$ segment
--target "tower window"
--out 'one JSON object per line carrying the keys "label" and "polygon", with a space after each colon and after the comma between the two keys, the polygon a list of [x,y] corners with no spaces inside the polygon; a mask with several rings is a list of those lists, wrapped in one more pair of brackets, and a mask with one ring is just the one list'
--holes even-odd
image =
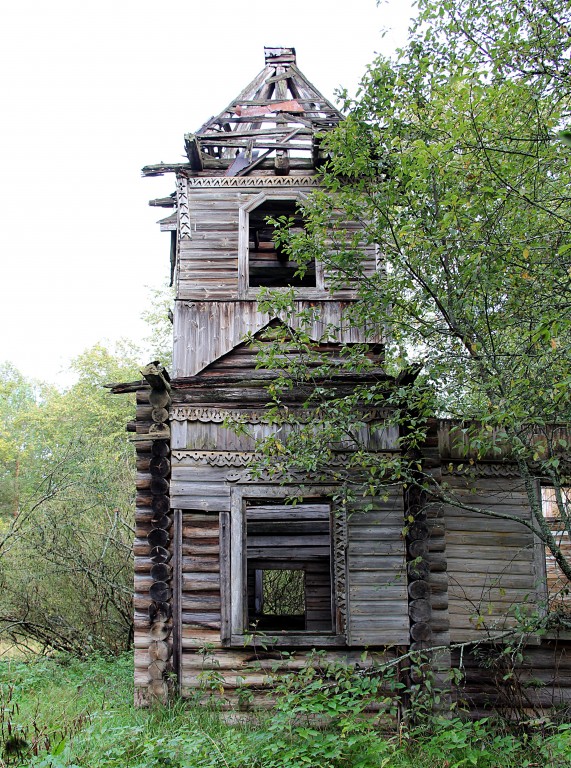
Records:
{"label": "tower window", "polygon": [[248,218],[248,286],[253,288],[266,287],[316,287],[316,271],[314,262],[306,263],[301,270],[298,263],[289,259],[287,253],[274,242],[275,227],[268,222],[268,218],[277,219],[284,217],[291,221],[291,227],[293,231],[302,229],[304,225],[296,200],[268,199],[250,212]]}

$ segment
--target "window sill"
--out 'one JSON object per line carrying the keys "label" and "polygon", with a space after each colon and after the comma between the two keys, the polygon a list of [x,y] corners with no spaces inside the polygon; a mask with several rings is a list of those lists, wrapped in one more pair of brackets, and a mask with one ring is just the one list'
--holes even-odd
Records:
{"label": "window sill", "polygon": [[239,294],[239,298],[243,300],[259,300],[260,291],[265,290],[269,292],[278,291],[286,291],[293,290],[295,300],[303,301],[304,300],[327,300],[331,301],[344,298],[351,299],[356,298],[357,292],[353,289],[348,289],[338,290],[334,292],[321,288],[295,288],[291,289],[286,286],[282,287],[276,287],[263,289],[261,288],[249,288]]}
{"label": "window sill", "polygon": [[314,648],[347,646],[345,635],[336,634],[316,634],[301,632],[288,632],[290,633],[281,632],[273,633],[269,632],[262,634],[257,634],[231,635],[230,641],[229,645],[233,647],[248,648],[267,646],[277,646],[300,647]]}

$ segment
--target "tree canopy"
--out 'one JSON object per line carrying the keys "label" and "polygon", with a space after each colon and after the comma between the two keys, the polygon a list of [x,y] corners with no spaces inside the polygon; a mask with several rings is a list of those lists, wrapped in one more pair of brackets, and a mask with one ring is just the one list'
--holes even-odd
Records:
{"label": "tree canopy", "polygon": [[111,396],[102,385],[111,381],[130,379],[137,376],[138,353],[122,344],[115,354],[98,344],[71,363],[79,379],[66,392],[25,378],[9,364],[0,367],[0,411],[3,427],[0,433],[0,449],[3,461],[0,482],[0,637],[80,654],[95,649],[106,651],[129,647],[132,627],[132,564],[131,555],[134,479],[133,447],[129,446],[124,426],[132,415],[132,398]]}
{"label": "tree canopy", "polygon": [[[536,479],[561,489],[570,483],[568,434],[552,426],[571,423],[571,205],[570,154],[560,135],[569,126],[570,99],[571,3],[542,0],[531,5],[515,0],[422,0],[407,43],[394,59],[379,57],[368,69],[356,99],[344,98],[348,117],[337,130],[323,139],[331,158],[323,170],[324,190],[306,203],[306,230],[289,239],[287,246],[300,265],[316,257],[339,272],[339,285],[350,281],[357,286],[359,299],[352,311],[351,323],[388,329],[385,367],[396,375],[419,361],[423,371],[416,381],[387,394],[386,384],[370,385],[355,396],[364,402],[395,405],[394,418],[420,425],[419,416],[444,415],[458,420],[468,456],[504,454],[517,463],[533,510],[533,528],[548,545],[566,576],[571,579],[571,567],[544,521]],[[316,449],[355,422],[355,401],[332,399],[322,411],[321,442],[313,424],[311,438],[296,437],[286,458],[290,466],[315,466]],[[367,485],[381,487],[379,478],[419,482],[406,461],[379,468],[377,457],[357,451],[357,460],[368,470]],[[373,276],[365,275],[359,246],[373,243],[378,247],[382,268]],[[339,222],[350,219],[362,222],[362,234],[347,241]],[[346,367],[360,370],[369,363],[355,349],[347,351]],[[559,514],[570,531],[569,505],[559,493]],[[268,295],[267,302],[283,309],[288,297]],[[436,492],[428,475],[419,481]],[[309,339],[300,335],[299,342],[309,347]]]}

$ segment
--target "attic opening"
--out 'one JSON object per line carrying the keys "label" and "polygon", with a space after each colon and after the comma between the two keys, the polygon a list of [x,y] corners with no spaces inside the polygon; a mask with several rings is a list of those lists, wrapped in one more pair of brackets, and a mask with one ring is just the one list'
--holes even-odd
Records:
{"label": "attic opening", "polygon": [[266,200],[248,213],[248,287],[256,288],[263,287],[271,288],[282,287],[316,287],[316,272],[315,261],[304,264],[301,270],[298,263],[290,259],[285,249],[274,242],[276,228],[267,219],[281,220],[285,218],[291,222],[290,229],[294,233],[303,229],[304,222],[296,200],[272,199]]}

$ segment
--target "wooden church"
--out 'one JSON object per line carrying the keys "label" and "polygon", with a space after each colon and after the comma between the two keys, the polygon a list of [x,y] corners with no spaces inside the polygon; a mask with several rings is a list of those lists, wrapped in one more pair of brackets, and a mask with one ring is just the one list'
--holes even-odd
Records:
{"label": "wooden church", "polygon": [[[277,428],[267,417],[267,386],[275,372],[256,368],[256,351],[245,337],[264,343],[264,331],[285,320],[260,311],[257,300],[261,287],[293,289],[298,313],[310,310],[314,319],[311,337],[319,341],[330,326],[338,330],[322,351],[334,355],[340,344],[368,343],[381,377],[383,328],[344,328],[343,318],[355,296],[350,287],[330,290],[331,277],[320,263],[310,263],[302,276],[275,243],[268,217],[287,215],[300,227],[297,204],[319,186],[320,136],[337,125],[343,116],[301,73],[293,48],[266,48],[264,70],[218,115],[185,137],[186,163],[145,167],[144,175],[176,174],[176,193],[150,204],[174,209],[160,227],[171,234],[171,268],[176,291],[174,311],[174,358],[170,376],[156,363],[144,368],[145,381],[128,386],[137,390],[137,420],[131,424],[137,452],[135,567],[135,700],[142,705],[175,691],[184,696],[215,694],[226,708],[238,709],[246,699],[262,702],[273,675],[301,668],[315,648],[350,665],[359,663],[364,650],[395,658],[410,649],[439,648],[432,661],[439,675],[461,660],[467,677],[463,694],[476,710],[495,700],[490,677],[460,644],[498,635],[513,621],[512,605],[542,606],[547,590],[545,553],[530,531],[513,521],[495,520],[442,504],[426,506],[399,487],[391,486],[385,494],[348,507],[337,504],[338,487],[307,477],[283,484],[275,475],[254,471],[257,441]],[[479,463],[469,483],[462,470],[464,458],[447,422],[434,420],[422,459],[436,480],[444,481],[469,503],[481,501],[527,519],[530,513],[523,485],[511,463],[493,458]],[[542,706],[570,700],[571,666],[566,638],[560,635],[531,644],[520,674],[541,681],[531,692]],[[368,412],[362,438],[370,451],[399,452],[399,433],[385,426],[382,412]],[[283,397],[283,405],[301,416],[307,392],[295,386]],[[338,392],[350,392],[370,374],[342,376],[334,382]],[[366,270],[378,269],[374,248],[363,254]],[[348,456],[342,448],[333,457],[342,467]],[[274,600],[276,582],[286,597]],[[247,428],[236,431],[228,425],[235,420]],[[403,534],[404,515],[413,521]]]}

